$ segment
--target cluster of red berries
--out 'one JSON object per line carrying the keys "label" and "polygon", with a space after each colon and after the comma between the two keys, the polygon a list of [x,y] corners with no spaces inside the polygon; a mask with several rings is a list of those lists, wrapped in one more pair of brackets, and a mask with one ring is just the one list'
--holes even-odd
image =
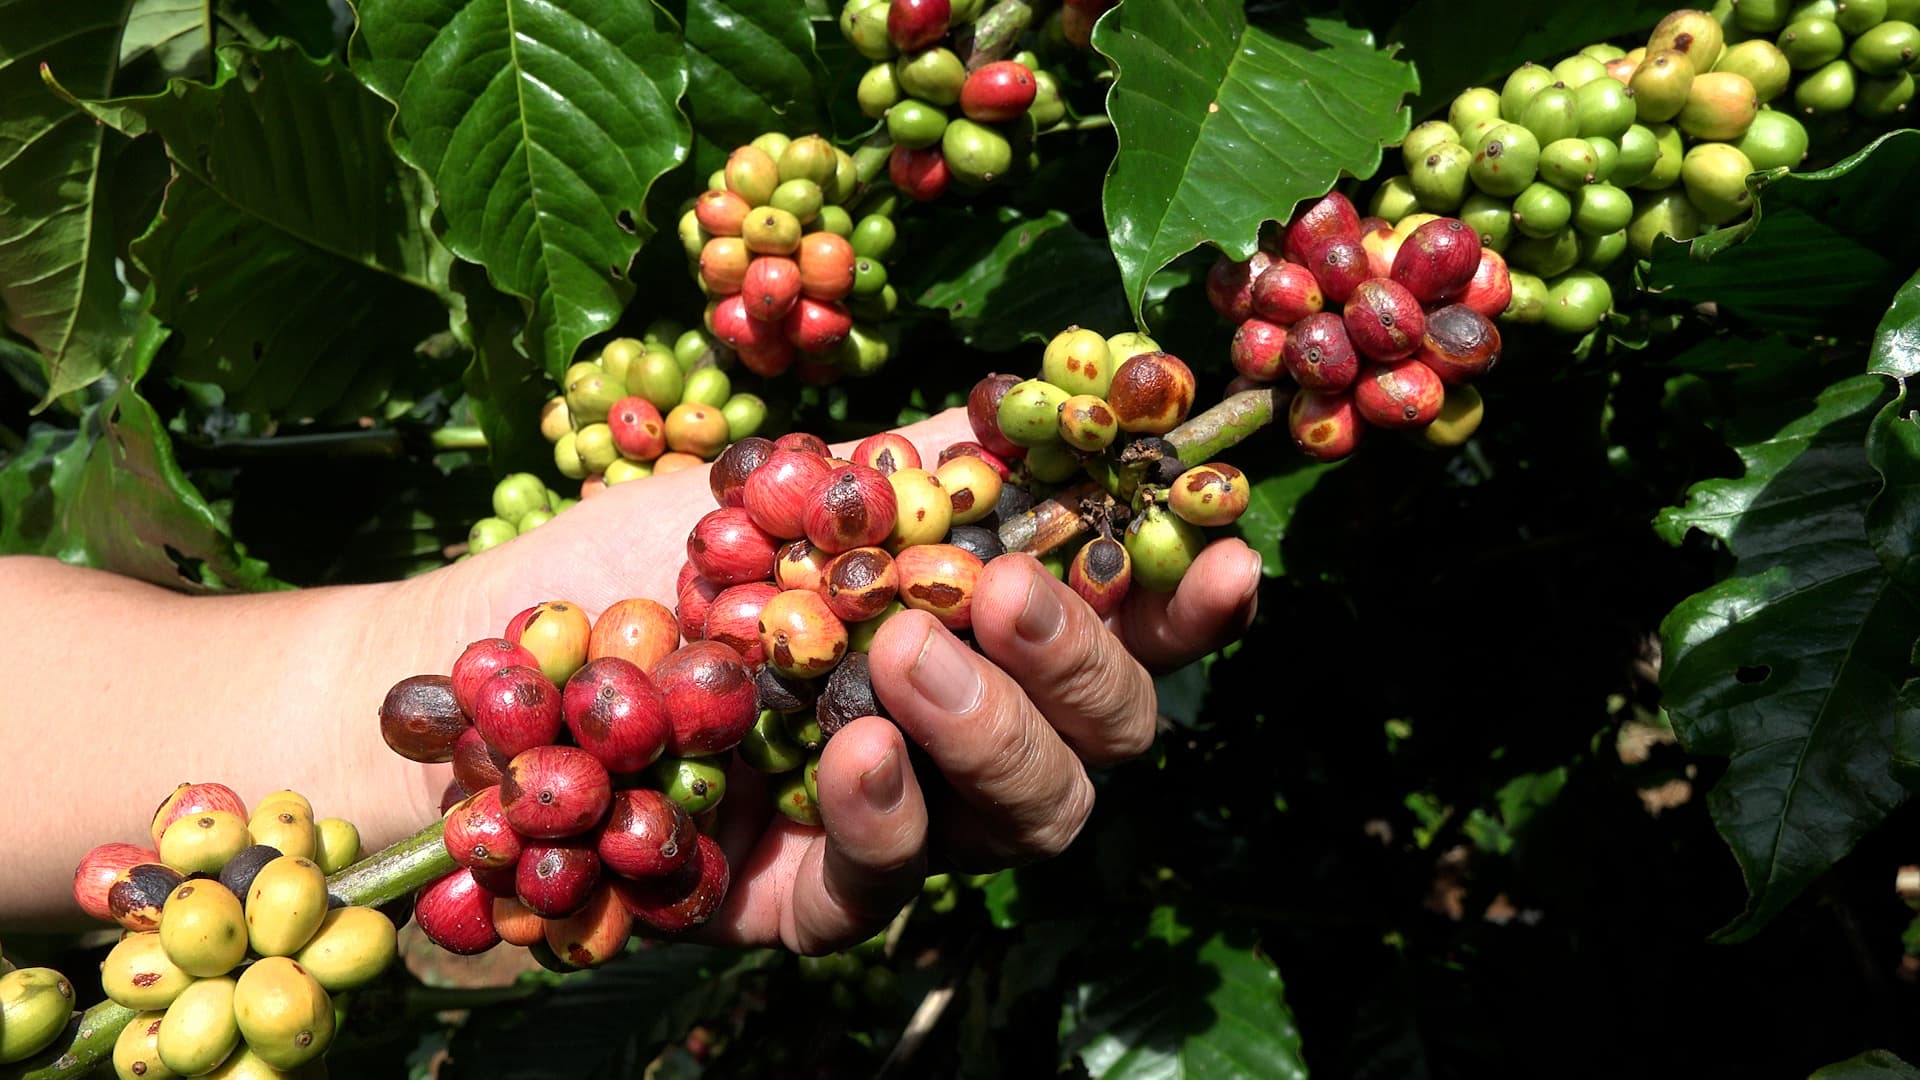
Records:
{"label": "cluster of red berries", "polygon": [[1477,428],[1482,412],[1480,396],[1468,383],[1490,371],[1500,356],[1501,336],[1493,321],[1509,304],[1512,283],[1500,254],[1482,247],[1478,234],[1455,218],[1427,218],[1400,232],[1378,219],[1361,220],[1347,198],[1334,192],[1310,204],[1247,261],[1222,258],[1209,273],[1206,292],[1217,313],[1237,325],[1230,353],[1241,378],[1229,390],[1283,382],[1298,385],[1289,407],[1289,428],[1301,451],[1319,460],[1335,460],[1352,452],[1367,426],[1418,432],[1437,445],[1459,445]]}

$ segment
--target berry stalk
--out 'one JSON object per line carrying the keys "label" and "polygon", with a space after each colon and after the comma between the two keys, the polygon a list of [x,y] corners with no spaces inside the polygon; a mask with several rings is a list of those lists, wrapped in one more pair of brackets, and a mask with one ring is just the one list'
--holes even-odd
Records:
{"label": "berry stalk", "polygon": [[[1240,392],[1169,432],[1165,438],[1177,448],[1182,462],[1197,463],[1210,461],[1278,419],[1282,404],[1280,393],[1270,387]],[[1042,556],[1078,538],[1094,526],[1080,510],[1085,501],[1103,495],[1099,483],[1089,480],[1077,483],[1000,526],[999,535],[1005,549]]]}
{"label": "berry stalk", "polygon": [[1034,13],[1033,5],[1023,0],[1001,0],[973,24],[971,45],[966,54],[966,65],[969,71],[976,70],[988,64],[1005,58],[1013,52],[1019,40],[1031,23]]}

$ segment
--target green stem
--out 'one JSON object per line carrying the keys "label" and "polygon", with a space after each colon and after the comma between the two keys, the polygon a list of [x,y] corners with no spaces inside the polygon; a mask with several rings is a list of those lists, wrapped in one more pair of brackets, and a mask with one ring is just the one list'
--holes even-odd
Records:
{"label": "green stem", "polygon": [[[443,823],[438,820],[412,836],[374,854],[328,879],[328,893],[354,905],[375,906],[394,900],[445,876],[457,868],[441,839]],[[84,1076],[111,1055],[116,1039],[136,1013],[107,1000],[84,1012],[72,1041],[63,1048],[51,1048],[33,1060],[47,1062],[20,1074],[21,1080],[63,1080]]]}
{"label": "green stem", "polygon": [[973,23],[970,47],[965,51],[966,65],[969,70],[975,70],[987,64],[1003,59],[1012,52],[1034,17],[1034,5],[1024,0],[1001,0]]}
{"label": "green stem", "polygon": [[[1184,423],[1164,437],[1177,448],[1181,461],[1192,465],[1210,461],[1276,420],[1284,408],[1287,392],[1270,389],[1243,391]],[[1001,525],[999,535],[1004,549],[1043,556],[1093,529],[1093,521],[1081,510],[1087,499],[1097,498],[1103,488],[1093,480],[1084,480]]]}
{"label": "green stem", "polygon": [[476,426],[451,426],[433,431],[430,437],[431,446],[436,452],[462,450],[484,450],[489,445],[482,430]]}
{"label": "green stem", "polygon": [[852,154],[856,166],[857,188],[861,193],[887,171],[893,145],[890,137],[883,128],[869,136]]}

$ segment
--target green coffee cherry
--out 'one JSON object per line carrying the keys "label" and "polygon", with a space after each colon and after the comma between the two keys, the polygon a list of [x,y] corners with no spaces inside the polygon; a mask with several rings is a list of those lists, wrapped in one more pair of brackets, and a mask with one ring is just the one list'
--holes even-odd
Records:
{"label": "green coffee cherry", "polygon": [[1511,72],[1503,87],[1500,97],[1500,115],[1509,120],[1520,117],[1527,105],[1538,92],[1552,85],[1556,80],[1547,68],[1528,62]]}
{"label": "green coffee cherry", "polygon": [[1730,72],[1710,72],[1696,77],[1691,85],[1688,98],[1676,122],[1684,133],[1697,139],[1730,141],[1743,135],[1757,113],[1759,102],[1752,84],[1743,76]]}
{"label": "green coffee cherry", "polygon": [[1408,166],[1407,181],[1421,208],[1429,212],[1450,213],[1460,206],[1466,194],[1473,155],[1458,143],[1442,143],[1430,148],[1424,156],[1412,160]]}
{"label": "green coffee cherry", "polygon": [[1041,379],[1027,379],[1011,387],[1001,400],[997,414],[999,427],[1006,438],[1018,446],[1033,448],[1056,443],[1059,439],[1058,424],[1059,407],[1071,396],[1063,389]]}
{"label": "green coffee cherry", "polygon": [[1521,122],[1543,146],[1565,138],[1575,137],[1579,130],[1577,103],[1573,91],[1555,83],[1535,94],[1521,115]]}
{"label": "green coffee cherry", "polygon": [[198,980],[185,990],[168,1008],[156,1040],[158,1055],[167,1068],[183,1076],[198,1076],[211,1071],[228,1058],[239,1045],[240,1032],[233,1010],[234,991],[237,984],[235,978],[223,976]]}
{"label": "green coffee cherry", "polygon": [[1602,271],[1612,266],[1628,249],[1627,231],[1623,228],[1615,232],[1598,235],[1578,233],[1579,257],[1576,265],[1586,269]]}
{"label": "green coffee cherry", "polygon": [[1682,189],[1670,189],[1639,196],[1635,215],[1628,227],[1629,244],[1640,257],[1649,257],[1657,237],[1664,235],[1682,242],[1690,241],[1700,234],[1701,216]]}
{"label": "green coffee cherry", "polygon": [[1551,73],[1558,82],[1575,91],[1586,85],[1608,77],[1604,62],[1577,52],[1565,58],[1553,66]]}
{"label": "green coffee cherry", "polygon": [[[818,826],[821,821],[815,796],[807,788],[804,775],[799,772],[791,772],[779,778],[773,785],[773,795],[777,808],[789,819],[804,825]],[[842,988],[842,984],[834,983],[836,989]]]}
{"label": "green coffee cherry", "polygon": [[1838,16],[1838,0],[1798,0],[1789,7],[1788,24],[1804,19],[1817,18],[1833,20]]}
{"label": "green coffee cherry", "polygon": [[[807,751],[815,751],[825,744],[825,736],[819,724],[816,709],[805,709],[801,711],[784,715],[787,737]],[[906,608],[896,600],[874,618],[849,626],[850,651],[870,651],[866,647],[854,649],[851,645],[856,628],[876,624]],[[865,636],[869,647],[871,643],[872,630]]]}
{"label": "green coffee cherry", "polygon": [[862,3],[855,0],[843,8],[839,17],[839,24],[842,34],[861,56],[871,60],[886,60],[894,54],[894,48],[886,28],[889,6],[884,2]]}
{"label": "green coffee cherry", "polygon": [[1503,124],[1491,131],[1475,155],[1470,171],[1473,182],[1482,191],[1492,196],[1511,197],[1517,195],[1534,181],[1540,154],[1540,144],[1531,131],[1519,124]]}
{"label": "green coffee cherry", "polygon": [[816,751],[809,755],[807,762],[801,769],[802,780],[807,797],[817,805],[819,799],[818,786],[818,776],[821,755]]}
{"label": "green coffee cherry", "polygon": [[1158,343],[1146,334],[1135,331],[1127,331],[1107,337],[1107,344],[1112,361],[1116,369],[1127,360],[1141,353],[1159,351],[1160,347]]}
{"label": "green coffee cherry", "polygon": [[751,205],[761,205],[767,202],[779,181],[777,164],[772,156],[752,145],[738,147],[729,157],[724,168],[725,188],[739,195]]}
{"label": "green coffee cherry", "polygon": [[734,393],[720,409],[728,424],[729,442],[734,442],[756,435],[764,425],[768,414],[768,407],[765,401],[757,395],[749,393]]}
{"label": "green coffee cherry", "polygon": [[1572,215],[1572,204],[1567,194],[1548,184],[1535,182],[1513,199],[1513,222],[1516,229],[1526,237],[1539,239],[1551,237],[1567,227]]}
{"label": "green coffee cherry", "polygon": [[1006,137],[992,127],[963,118],[955,118],[948,123],[941,138],[942,154],[954,178],[965,183],[985,185],[1003,178],[1012,167],[1012,147]]}
{"label": "green coffee cherry", "polygon": [[652,773],[661,790],[691,814],[701,813],[719,803],[726,791],[726,772],[723,758],[707,757],[679,757],[663,756],[651,766]]}
{"label": "green coffee cherry", "polygon": [[513,523],[499,517],[485,517],[476,521],[470,529],[468,536],[468,551],[473,554],[478,554],[514,538],[517,534],[517,529]]}
{"label": "green coffee cherry", "polygon": [[1637,114],[1634,98],[1623,84],[1609,76],[1581,85],[1575,92],[1579,136],[1617,139],[1635,122]]}
{"label": "green coffee cherry", "polygon": [[539,477],[529,473],[513,473],[505,477],[496,484],[492,496],[492,506],[495,516],[510,521],[516,521],[529,511],[551,509],[545,485]]}
{"label": "green coffee cherry", "polygon": [[1777,46],[1765,40],[1753,39],[1727,47],[1715,71],[1737,74],[1747,79],[1760,103],[1764,104],[1785,91],[1791,80],[1792,69],[1785,56]]}
{"label": "green coffee cherry", "polygon": [[876,259],[860,258],[855,261],[855,275],[851,293],[857,297],[869,297],[878,294],[889,281],[885,266]]}
{"label": "green coffee cherry", "polygon": [[781,183],[774,191],[769,204],[793,215],[803,225],[815,221],[826,198],[819,184],[807,179],[797,179]]}
{"label": "green coffee cherry", "polygon": [[1390,223],[1396,223],[1409,214],[1421,211],[1421,203],[1408,176],[1399,175],[1390,178],[1375,191],[1369,206],[1369,214],[1383,219]]}
{"label": "green coffee cherry", "polygon": [[[1510,270],[1511,298],[1507,309],[1499,316],[1500,321],[1519,324],[1536,324],[1544,321],[1547,298],[1549,290],[1544,280],[1533,273],[1517,270]],[[1452,390],[1447,397],[1452,398]]]}
{"label": "green coffee cherry", "polygon": [[[653,464],[646,462],[635,462],[622,457],[608,465],[602,476],[603,482],[609,487],[652,476]],[[518,523],[519,531],[523,534],[551,519],[553,515],[535,513]]]}
{"label": "green coffee cherry", "polygon": [[835,147],[835,169],[832,179],[821,184],[828,204],[844,204],[851,200],[860,187],[858,167],[851,155],[844,150]]}
{"label": "green coffee cherry", "polygon": [[791,140],[775,157],[778,163],[780,182],[798,179],[810,180],[824,188],[833,181],[838,165],[838,155],[830,142],[818,135],[806,135]]}
{"label": "green coffee cherry", "polygon": [[701,361],[718,357],[719,353],[716,341],[709,332],[702,328],[694,328],[683,333],[673,344],[673,356],[683,373],[692,371]]}
{"label": "green coffee cherry", "polygon": [[1556,277],[1577,265],[1580,255],[1578,234],[1568,227],[1548,237],[1519,236],[1511,243],[1505,255],[1510,264],[1548,278]]}
{"label": "green coffee cherry", "polygon": [[958,102],[961,87],[967,79],[966,66],[954,52],[946,48],[936,47],[900,57],[894,65],[898,86],[905,96],[916,98],[940,106],[952,106]]}
{"label": "green coffee cherry", "polygon": [[1123,541],[1132,562],[1132,576],[1135,584],[1155,592],[1173,592],[1205,545],[1205,531],[1183,520],[1156,502],[1129,521]]}
{"label": "green coffee cherry", "polygon": [[1870,77],[1859,80],[1853,108],[1858,115],[1871,119],[1884,120],[1905,114],[1914,95],[1915,81],[1909,73],[1902,71],[1886,77]]}
{"label": "green coffee cherry", "polygon": [[687,375],[682,396],[682,402],[691,402],[715,408],[721,408],[732,395],[731,382],[726,373],[718,368],[709,366],[697,369]]}
{"label": "green coffee cherry", "polygon": [[1682,173],[1682,183],[1690,200],[1708,224],[1723,225],[1744,216],[1751,209],[1751,195],[1744,182],[1754,168],[1746,155],[1730,144],[1709,142],[1694,145],[1685,156]]}
{"label": "green coffee cherry", "polygon": [[1635,71],[1629,83],[1636,109],[1637,119],[1643,123],[1667,121],[1676,117],[1684,106],[1695,74],[1693,62],[1683,53],[1669,50],[1650,54]]}
{"label": "green coffee cherry", "polygon": [[1920,26],[1920,0],[1889,0],[1886,13],[1885,19],[1908,22]]}
{"label": "green coffee cherry", "polygon": [[[885,621],[905,609],[904,604],[897,600],[870,619],[848,626],[849,641],[848,650],[852,652],[869,652],[875,635]],[[789,719],[794,728],[794,737],[809,749],[815,749],[825,741],[819,729],[816,716],[812,711],[795,715]]]}
{"label": "green coffee cherry", "polygon": [[569,365],[562,377],[560,384],[564,387],[592,375],[604,373],[604,369],[600,365],[597,359],[591,360],[578,361]]}
{"label": "green coffee cherry", "polygon": [[903,95],[892,64],[883,63],[873,65],[859,81],[856,92],[856,97],[861,113],[871,119],[878,120],[885,116],[887,110],[899,101]]}
{"label": "green coffee cherry", "polygon": [[677,232],[687,258],[697,260],[711,236],[700,226],[696,212],[689,208],[682,214],[677,226]]}
{"label": "green coffee cherry", "polygon": [[1028,114],[1034,121],[1036,130],[1044,130],[1062,121],[1066,114],[1065,104],[1060,92],[1057,80],[1051,73],[1035,69],[1036,96]]}
{"label": "green coffee cherry", "polygon": [[749,250],[757,254],[790,255],[798,248],[804,229],[798,217],[789,211],[773,206],[755,207],[742,226],[742,237]]}
{"label": "green coffee cherry", "polygon": [[1060,438],[1069,446],[1088,453],[1100,452],[1112,444],[1119,434],[1117,418],[1103,398],[1092,394],[1079,394],[1068,398],[1061,407],[1058,421]]}
{"label": "green coffee cherry", "polygon": [[1699,72],[1712,70],[1724,46],[1724,32],[1722,26],[1712,15],[1693,9],[1681,9],[1672,12],[1660,20],[1648,38],[1647,47],[1649,56],[1665,50],[1677,51],[1686,55]]}
{"label": "green coffee cherry", "polygon": [[575,435],[574,446],[588,474],[603,472],[607,466],[619,457],[609,426],[604,423],[594,423],[581,428]]}
{"label": "green coffee cherry", "polygon": [[1580,55],[1587,56],[1599,61],[1603,64],[1610,61],[1623,58],[1626,54],[1625,50],[1617,46],[1602,42],[1587,45],[1579,50]]}
{"label": "green coffee cherry", "polygon": [[848,240],[858,256],[880,259],[884,259],[893,246],[896,236],[896,228],[888,216],[870,214],[860,219]]}
{"label": "green coffee cherry", "polygon": [[603,372],[598,370],[569,382],[566,395],[570,415],[578,426],[606,420],[612,405],[625,395],[625,382],[617,382]]}
{"label": "green coffee cherry", "polygon": [[1633,211],[1632,198],[1627,192],[1611,184],[1595,184],[1584,187],[1574,194],[1572,222],[1577,231],[1589,235],[1600,236],[1624,230],[1631,219]]}
{"label": "green coffee cherry", "polygon": [[576,480],[583,479],[589,474],[578,452],[577,443],[577,433],[569,432],[554,443],[554,457],[557,470],[565,477]]}
{"label": "green coffee cherry", "polygon": [[[516,534],[523,534],[552,520],[555,515],[552,511],[536,510],[529,512],[516,522]],[[608,465],[608,484],[618,482],[611,478],[615,472],[623,467],[630,469],[642,467],[621,459]]]}
{"label": "green coffee cherry", "polygon": [[1459,219],[1479,235],[1482,246],[1500,252],[1505,250],[1513,231],[1511,209],[1507,202],[1475,191],[1465,199],[1457,215]]}
{"label": "green coffee cherry", "polygon": [[1611,289],[1604,278],[1590,271],[1571,271],[1551,285],[1545,309],[1545,322],[1551,327],[1563,333],[1584,334],[1595,328],[1612,307]]}
{"label": "green coffee cherry", "polygon": [[1864,74],[1874,76],[1890,76],[1908,67],[1920,52],[1920,28],[1903,21],[1884,21],[1862,33],[1848,48],[1848,59]]}
{"label": "green coffee cherry", "polygon": [[934,145],[940,141],[948,122],[946,111],[931,104],[913,99],[906,99],[893,106],[887,113],[886,121],[889,137],[897,144],[912,149],[919,149]]}
{"label": "green coffee cherry", "polygon": [[1843,33],[1850,37],[1860,36],[1887,19],[1888,7],[1887,0],[1840,0],[1836,5],[1835,21]]}
{"label": "green coffee cherry", "polygon": [[1842,113],[1851,107],[1857,92],[1856,68],[1843,59],[1834,61],[1805,76],[1794,88],[1793,99],[1796,108],[1806,116]]}
{"label": "green coffee cherry", "polygon": [[1089,395],[1104,397],[1111,385],[1117,364],[1113,360],[1106,339],[1097,332],[1074,326],[1054,336],[1044,350],[1042,362],[1042,379],[1070,395]]}
{"label": "green coffee cherry", "polygon": [[[1759,34],[1773,33],[1786,26],[1791,8],[1790,0],[1734,0],[1734,22],[1741,31]],[[1725,52],[1721,55],[1724,63]]]}
{"label": "green coffee cherry", "polygon": [[632,362],[644,353],[647,346],[641,341],[631,338],[615,338],[602,348],[599,362],[604,373],[617,385],[624,385]]}
{"label": "green coffee cherry", "polygon": [[741,757],[752,767],[763,772],[782,773],[797,769],[805,762],[805,751],[790,735],[783,714],[770,709],[761,711],[754,726],[748,730],[738,748]]}
{"label": "green coffee cherry", "polygon": [[1586,139],[1594,159],[1592,174],[1594,183],[1610,182],[1617,167],[1619,154],[1617,144],[1609,139],[1593,137]]}
{"label": "green coffee cherry", "polygon": [[684,326],[676,320],[663,317],[651,321],[642,333],[640,340],[645,347],[651,349],[670,349],[673,341],[685,330]]}
{"label": "green coffee cherry", "polygon": [[841,206],[828,204],[821,208],[816,224],[819,230],[846,238],[851,236],[853,229],[853,222],[848,212]]}
{"label": "green coffee cherry", "polygon": [[1775,42],[1792,68],[1801,71],[1810,71],[1824,66],[1841,57],[1846,48],[1845,37],[1835,22],[1827,18],[1808,18],[1789,23]]}
{"label": "green coffee cherry", "polygon": [[853,377],[866,377],[879,371],[886,363],[890,356],[890,347],[885,340],[874,333],[871,328],[856,322],[852,327],[847,338],[836,347],[833,353],[833,361],[840,370]]}
{"label": "green coffee cherry", "polygon": [[651,349],[629,368],[626,384],[627,392],[641,397],[656,407],[663,416],[682,400],[685,374],[672,353]]}
{"label": "green coffee cherry", "polygon": [[877,294],[852,297],[849,306],[856,317],[876,322],[882,321],[892,316],[898,307],[898,296],[896,288],[891,283],[882,286]]}
{"label": "green coffee cherry", "polygon": [[1789,113],[1775,110],[1762,110],[1744,136],[1733,144],[1746,155],[1756,170],[1796,167],[1805,158],[1808,148],[1808,135],[1803,125]]}
{"label": "green coffee cherry", "polygon": [[1080,473],[1081,463],[1075,453],[1062,442],[1057,441],[1029,449],[1025,462],[1034,478],[1044,483],[1064,483]]}
{"label": "green coffee cherry", "polygon": [[0,976],[0,1064],[10,1064],[33,1056],[52,1044],[64,1029],[74,1008],[75,996],[71,983],[57,971],[42,967],[17,968]]}
{"label": "green coffee cherry", "polygon": [[1668,124],[1654,124],[1649,127],[1655,136],[1658,155],[1647,177],[1635,186],[1642,190],[1658,190],[1670,187],[1678,182],[1685,151],[1685,145],[1678,128]]}
{"label": "green coffee cherry", "polygon": [[1482,87],[1469,89],[1456,96],[1450,106],[1447,123],[1456,133],[1453,141],[1469,147],[1477,145],[1488,131],[1502,122],[1499,95],[1490,89]]}
{"label": "green coffee cherry", "polygon": [[1565,138],[1546,145],[1541,152],[1538,174],[1541,181],[1565,191],[1575,190],[1594,181],[1596,160],[1590,144],[1585,139]]}
{"label": "green coffee cherry", "polygon": [[1409,163],[1418,158],[1425,156],[1431,148],[1440,144],[1461,142],[1460,133],[1454,125],[1442,120],[1430,120],[1414,126],[1401,144],[1403,160]]}
{"label": "green coffee cherry", "polygon": [[1618,140],[1619,156],[1609,181],[1623,188],[1637,185],[1650,175],[1659,156],[1659,143],[1652,130],[1645,125],[1635,123]]}

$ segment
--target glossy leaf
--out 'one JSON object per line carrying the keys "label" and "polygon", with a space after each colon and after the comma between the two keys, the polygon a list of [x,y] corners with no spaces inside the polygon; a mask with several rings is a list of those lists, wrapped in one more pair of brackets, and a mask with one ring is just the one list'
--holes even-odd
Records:
{"label": "glossy leaf", "polygon": [[1844,1061],[1816,1069],[1808,1080],[1920,1080],[1920,1071],[1888,1050],[1871,1050]]}
{"label": "glossy leaf", "polygon": [[52,93],[41,80],[44,67],[82,96],[102,96],[110,91],[120,51],[121,28],[131,0],[90,0],[53,4],[32,0],[0,1],[0,308],[8,328],[32,341],[42,355],[51,397],[92,383],[121,352],[134,331],[126,287],[115,276],[111,209],[104,195],[99,169],[111,133]]}
{"label": "glossy leaf", "polygon": [[655,179],[685,158],[690,130],[678,104],[688,78],[679,28],[651,1],[600,0],[564,7],[524,0],[395,0],[364,6],[352,50],[355,70],[367,84],[398,107],[392,135],[401,155],[428,175],[438,195],[446,243],[457,255],[485,266],[495,286],[528,302],[527,348],[557,380],[583,339],[614,324],[632,290],[625,271],[649,229],[644,202]]}
{"label": "glossy leaf", "polygon": [[919,305],[946,311],[960,340],[980,349],[1003,352],[1030,341],[1042,341],[1072,324],[1111,334],[1126,328],[1129,315],[1107,246],[1074,226],[1066,214],[1056,210],[1031,220],[1006,207],[991,215],[971,210],[948,213],[918,235],[927,238],[911,260],[900,260],[898,286]]}
{"label": "glossy leaf", "polygon": [[1670,542],[1694,528],[1722,541],[1736,559],[1733,576],[1679,604],[1662,623],[1664,703],[1685,746],[1694,753],[1728,756],[1727,772],[1707,797],[1716,824],[1741,866],[1750,895],[1744,912],[1718,933],[1725,941],[1749,938],[1906,796],[1889,771],[1911,647],[1920,634],[1913,531],[1920,518],[1920,438],[1887,400],[1885,380],[1865,374],[1832,386],[1803,416],[1734,446],[1747,467],[1745,476],[1695,484],[1685,506],[1663,512],[1656,525]]}
{"label": "glossy leaf", "polygon": [[[1300,503],[1339,462],[1315,462],[1302,457],[1288,445],[1279,451],[1284,457],[1272,461],[1272,469],[1253,484],[1248,507],[1235,525],[1241,536],[1263,558],[1263,573],[1269,577],[1281,577],[1287,572],[1281,548],[1291,520]],[[1282,416],[1276,423],[1285,424]]]}
{"label": "glossy leaf", "polygon": [[[1470,86],[1487,85],[1499,90],[1512,69],[1527,61],[1548,66],[1589,44],[1647,30],[1676,6],[1669,0],[1627,0],[1623,3],[1567,4],[1542,0],[1421,0],[1408,6],[1385,38],[1399,45],[1417,65],[1421,88],[1411,101],[1413,116],[1442,115],[1453,96]],[[1498,25],[1504,32],[1490,35],[1488,27]]]}
{"label": "glossy leaf", "polygon": [[1825,333],[1850,322],[1862,326],[1878,321],[1886,298],[1912,271],[1910,238],[1920,231],[1920,131],[1906,129],[1890,133],[1827,170],[1751,178],[1750,185],[1758,192],[1755,212],[1748,221],[1687,243],[1658,242],[1645,282],[1672,300],[1715,304],[1719,310],[1760,327],[1803,334]]}
{"label": "glossy leaf", "polygon": [[1114,974],[1075,985],[1064,1007],[1060,1027],[1063,1064],[1077,1059],[1094,1080],[1181,1076],[1255,1076],[1277,1080],[1304,1080],[1307,1074],[1299,1033],[1285,1000],[1280,972],[1256,948],[1218,932],[1203,937],[1181,924],[1170,909],[1156,909],[1146,931]]}
{"label": "glossy leaf", "polygon": [[1237,259],[1253,253],[1262,221],[1287,218],[1297,201],[1324,193],[1344,174],[1368,176],[1380,162],[1382,146],[1398,142],[1409,128],[1400,100],[1417,86],[1412,67],[1375,45],[1370,35],[1334,20],[1313,17],[1272,30],[1248,24],[1241,0],[1128,0],[1096,25],[1093,45],[1119,69],[1107,102],[1120,148],[1104,190],[1105,217],[1131,309],[1137,314],[1148,277],[1179,254],[1211,241]]}
{"label": "glossy leaf", "polygon": [[452,282],[465,301],[453,325],[473,354],[463,378],[477,422],[486,435],[489,459],[498,473],[525,470],[546,470],[552,467],[552,448],[539,433],[539,409],[554,389],[524,347],[522,337],[525,321],[518,304],[489,285],[477,267],[462,262],[456,266]]}
{"label": "glossy leaf", "polygon": [[[121,41],[119,65],[124,72],[150,67],[155,90],[168,79],[175,77],[207,81],[213,76],[213,43],[214,25],[210,0],[133,0]],[[120,90],[128,89],[123,80]]]}
{"label": "glossy leaf", "polygon": [[748,141],[766,130],[779,130],[795,135],[817,132],[830,133],[822,90],[831,84],[814,50],[814,33],[805,6],[786,0],[688,0],[685,21],[688,68],[687,110],[695,130],[725,149]]}

